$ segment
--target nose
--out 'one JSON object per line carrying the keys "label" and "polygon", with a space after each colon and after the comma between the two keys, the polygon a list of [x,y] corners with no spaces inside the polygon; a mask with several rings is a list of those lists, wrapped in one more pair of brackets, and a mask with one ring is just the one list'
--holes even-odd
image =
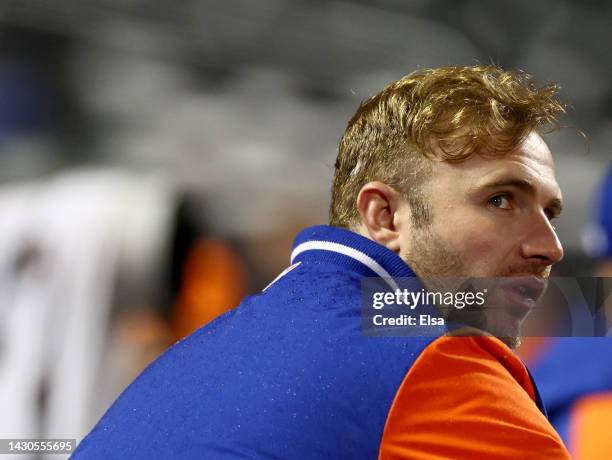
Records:
{"label": "nose", "polygon": [[561,243],[551,223],[545,214],[541,213],[529,223],[529,231],[521,246],[522,256],[532,261],[538,261],[547,266],[554,264],[562,260],[564,255],[564,251]]}

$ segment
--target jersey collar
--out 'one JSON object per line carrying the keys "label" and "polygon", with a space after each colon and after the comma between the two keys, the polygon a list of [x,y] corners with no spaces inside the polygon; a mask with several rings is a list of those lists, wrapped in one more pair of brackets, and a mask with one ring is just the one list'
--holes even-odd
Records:
{"label": "jersey collar", "polygon": [[397,254],[376,242],[351,231],[331,226],[321,225],[306,228],[298,234],[294,242],[291,257],[291,264],[309,261],[335,264],[357,272],[365,276],[377,276],[383,278],[393,286],[393,277],[415,277],[414,273],[409,267]]}

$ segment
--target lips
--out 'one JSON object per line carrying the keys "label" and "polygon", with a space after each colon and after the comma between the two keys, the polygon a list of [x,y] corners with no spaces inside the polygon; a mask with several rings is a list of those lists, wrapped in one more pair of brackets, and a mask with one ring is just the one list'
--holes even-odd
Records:
{"label": "lips", "polygon": [[531,311],[542,296],[546,288],[546,280],[533,276],[528,277],[518,277],[505,280],[500,287],[503,288],[504,296],[510,305],[509,312],[514,316],[522,319]]}

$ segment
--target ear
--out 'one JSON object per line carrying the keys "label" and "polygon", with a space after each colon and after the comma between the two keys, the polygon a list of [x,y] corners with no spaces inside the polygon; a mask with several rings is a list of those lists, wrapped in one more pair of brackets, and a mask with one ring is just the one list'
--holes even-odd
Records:
{"label": "ear", "polygon": [[366,184],[361,188],[356,201],[356,207],[361,217],[361,226],[366,235],[375,241],[393,251],[399,254],[400,246],[400,235],[396,223],[398,219],[398,214],[401,210],[403,198],[400,193],[391,187],[379,181],[374,181]]}

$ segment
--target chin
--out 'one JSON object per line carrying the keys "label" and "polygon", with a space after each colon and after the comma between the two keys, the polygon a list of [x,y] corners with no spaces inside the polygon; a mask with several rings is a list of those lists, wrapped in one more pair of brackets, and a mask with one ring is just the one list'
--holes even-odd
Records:
{"label": "chin", "polygon": [[509,315],[502,314],[501,317],[489,318],[488,317],[486,331],[498,338],[512,349],[514,350],[520,346],[522,339],[522,320],[517,319]]}
{"label": "chin", "polygon": [[518,318],[505,309],[493,309],[485,307],[478,309],[467,309],[459,310],[452,308],[447,311],[447,319],[456,323],[475,328],[496,337],[513,350],[520,346],[522,339],[522,325],[524,318]]}

